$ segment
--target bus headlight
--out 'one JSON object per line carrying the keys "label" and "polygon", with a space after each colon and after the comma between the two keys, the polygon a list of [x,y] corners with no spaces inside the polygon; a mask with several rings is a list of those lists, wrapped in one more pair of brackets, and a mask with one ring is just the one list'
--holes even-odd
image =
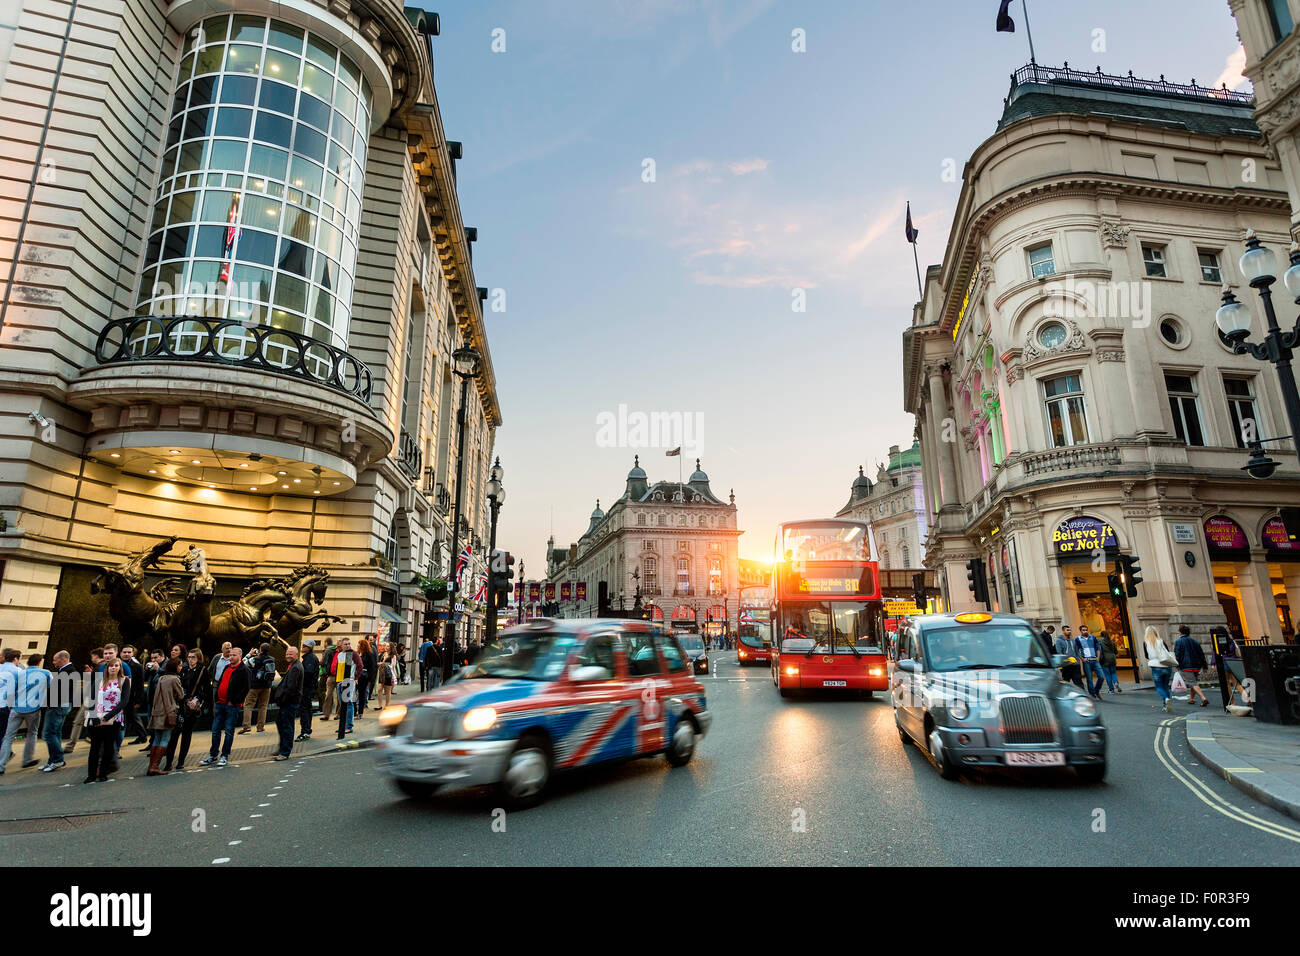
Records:
{"label": "bus headlight", "polygon": [[493,707],[476,707],[466,713],[463,719],[463,727],[466,733],[476,733],[489,729],[496,721],[497,713]]}
{"label": "bus headlight", "polygon": [[785,669],[785,674],[788,676],[797,676],[799,672],[798,667],[794,666],[787,666]]}
{"label": "bus headlight", "polygon": [[950,715],[957,720],[965,720],[969,715],[970,711],[968,703],[963,699],[958,698],[950,701],[947,708]]}

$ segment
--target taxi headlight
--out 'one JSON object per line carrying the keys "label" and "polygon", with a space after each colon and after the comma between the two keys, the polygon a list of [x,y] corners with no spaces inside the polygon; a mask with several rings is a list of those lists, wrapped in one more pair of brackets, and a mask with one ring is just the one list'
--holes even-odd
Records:
{"label": "taxi headlight", "polygon": [[1078,715],[1085,717],[1091,717],[1096,715],[1097,711],[1094,701],[1081,695],[1075,695],[1072,700],[1073,708]]}
{"label": "taxi headlight", "polygon": [[960,720],[964,720],[969,716],[970,710],[968,703],[963,699],[958,698],[949,702],[948,707],[949,714],[955,719]]}
{"label": "taxi headlight", "polygon": [[382,710],[378,719],[380,726],[390,730],[397,727],[405,717],[407,712],[406,706],[402,704],[397,704],[386,707]]}
{"label": "taxi headlight", "polygon": [[465,714],[462,724],[466,733],[476,733],[489,729],[496,721],[497,713],[493,707],[478,707],[470,710]]}

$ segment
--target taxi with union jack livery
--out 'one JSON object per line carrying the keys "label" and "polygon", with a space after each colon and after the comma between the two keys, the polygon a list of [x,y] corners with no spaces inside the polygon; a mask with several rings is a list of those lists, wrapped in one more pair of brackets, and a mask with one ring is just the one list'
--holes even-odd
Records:
{"label": "taxi with union jack livery", "polygon": [[443,788],[495,785],[507,807],[524,808],[540,801],[554,772],[609,761],[664,754],[672,767],[687,764],[711,723],[705,692],[675,635],[654,623],[626,619],[541,620],[506,629],[478,660],[440,688],[383,711],[379,721],[389,734],[380,740],[379,759],[401,792],[424,798]]}

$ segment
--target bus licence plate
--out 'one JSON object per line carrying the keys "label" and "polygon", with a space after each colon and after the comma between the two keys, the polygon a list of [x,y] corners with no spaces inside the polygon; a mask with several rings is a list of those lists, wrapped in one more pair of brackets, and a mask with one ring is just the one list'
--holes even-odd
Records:
{"label": "bus licence plate", "polygon": [[821,683],[823,687],[847,687],[847,682],[843,680],[825,680]]}
{"label": "bus licence plate", "polygon": [[1006,764],[1014,766],[1065,766],[1065,755],[1061,752],[1010,752],[1005,755]]}

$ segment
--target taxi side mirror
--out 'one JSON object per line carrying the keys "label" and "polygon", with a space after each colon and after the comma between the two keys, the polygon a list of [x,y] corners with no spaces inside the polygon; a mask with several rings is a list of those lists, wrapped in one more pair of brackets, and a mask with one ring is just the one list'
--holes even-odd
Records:
{"label": "taxi side mirror", "polygon": [[904,659],[896,662],[895,669],[910,673],[915,673],[917,669],[916,662],[910,659]]}
{"label": "taxi side mirror", "polygon": [[573,669],[570,674],[570,680],[577,682],[602,681],[612,679],[613,675],[608,668],[598,665],[583,665]]}
{"label": "taxi side mirror", "polygon": [[1053,654],[1051,660],[1052,666],[1058,669],[1066,665],[1069,659],[1066,655],[1058,654]]}

